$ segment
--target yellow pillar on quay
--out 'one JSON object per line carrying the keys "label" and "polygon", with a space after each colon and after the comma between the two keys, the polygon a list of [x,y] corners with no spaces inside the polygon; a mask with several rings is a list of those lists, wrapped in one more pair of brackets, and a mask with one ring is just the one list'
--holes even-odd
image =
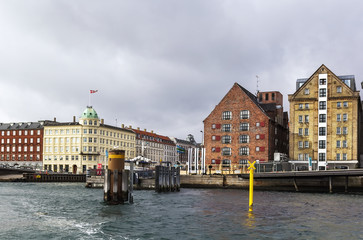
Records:
{"label": "yellow pillar on quay", "polygon": [[254,182],[253,181],[254,175],[254,171],[256,168],[255,169],[254,165],[256,161],[255,161],[251,163],[250,162],[250,166],[248,168],[250,172],[250,178],[249,199],[249,212],[252,212],[253,210],[253,186]]}

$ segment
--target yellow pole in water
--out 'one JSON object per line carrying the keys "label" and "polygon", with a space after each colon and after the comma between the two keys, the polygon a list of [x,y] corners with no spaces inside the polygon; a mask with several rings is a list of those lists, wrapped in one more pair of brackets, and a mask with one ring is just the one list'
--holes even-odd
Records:
{"label": "yellow pole in water", "polygon": [[252,212],[253,210],[253,183],[254,185],[253,181],[254,171],[256,168],[254,167],[255,161],[252,163],[250,163],[250,165],[248,169],[250,170],[250,180],[249,197],[249,212]]}

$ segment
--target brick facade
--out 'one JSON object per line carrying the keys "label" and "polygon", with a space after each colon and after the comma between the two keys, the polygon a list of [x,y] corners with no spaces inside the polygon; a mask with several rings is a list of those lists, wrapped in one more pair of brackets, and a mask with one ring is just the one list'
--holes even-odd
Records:
{"label": "brick facade", "polygon": [[273,160],[274,152],[288,153],[288,141],[287,137],[288,133],[287,124],[287,114],[282,113],[282,95],[278,92],[273,92],[275,94],[275,100],[265,99],[266,95],[271,96],[271,93],[266,92],[258,98],[238,84],[236,82],[230,90],[210,114],[204,121],[204,143],[206,151],[206,165],[212,165],[214,170],[224,170],[229,172],[242,169],[244,164],[257,160],[261,162],[265,162]]}
{"label": "brick facade", "polygon": [[43,122],[30,122],[26,123],[0,123],[0,163],[12,166],[16,165],[23,166],[31,166],[37,168],[41,168],[42,164],[43,140]]}

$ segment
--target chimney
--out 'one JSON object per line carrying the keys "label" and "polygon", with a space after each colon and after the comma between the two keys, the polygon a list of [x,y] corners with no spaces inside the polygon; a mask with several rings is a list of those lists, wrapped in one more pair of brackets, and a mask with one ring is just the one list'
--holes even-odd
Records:
{"label": "chimney", "polygon": [[76,116],[73,116],[73,121],[75,124],[76,120]]}
{"label": "chimney", "polygon": [[132,127],[130,124],[129,126],[130,130]]}
{"label": "chimney", "polygon": [[137,130],[140,130],[140,127],[137,127]]}
{"label": "chimney", "polygon": [[101,124],[104,124],[104,119],[101,119]]}
{"label": "chimney", "polygon": [[144,129],[145,132],[147,132],[147,129]]}
{"label": "chimney", "polygon": [[151,132],[152,133],[154,133],[152,129]]}
{"label": "chimney", "polygon": [[56,117],[54,117],[54,122],[56,122]]}
{"label": "chimney", "polygon": [[124,128],[124,124],[122,124],[121,127]]}

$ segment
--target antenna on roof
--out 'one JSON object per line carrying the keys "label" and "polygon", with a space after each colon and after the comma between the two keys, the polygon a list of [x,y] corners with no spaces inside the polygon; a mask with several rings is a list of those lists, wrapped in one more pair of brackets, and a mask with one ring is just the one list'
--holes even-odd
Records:
{"label": "antenna on roof", "polygon": [[256,75],[257,88],[256,97],[258,95],[259,91],[259,77],[260,76]]}

